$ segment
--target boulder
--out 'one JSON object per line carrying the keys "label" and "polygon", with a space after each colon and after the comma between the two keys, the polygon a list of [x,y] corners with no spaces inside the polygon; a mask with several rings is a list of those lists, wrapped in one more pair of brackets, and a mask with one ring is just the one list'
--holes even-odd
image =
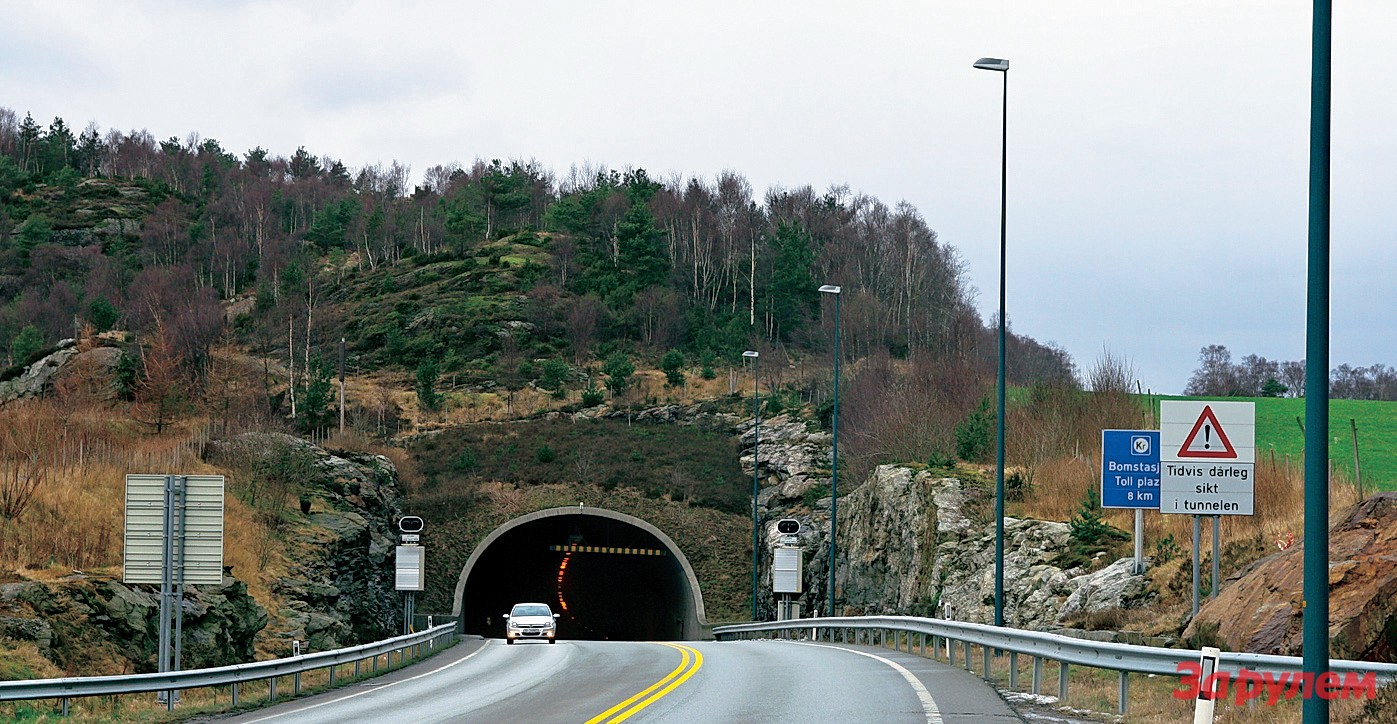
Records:
{"label": "boulder", "polygon": [[[1392,662],[1397,648],[1397,493],[1387,492],[1369,498],[1349,509],[1330,530],[1329,567],[1331,657]],[[1303,575],[1303,545],[1299,545],[1260,560],[1228,579],[1217,597],[1205,603],[1184,633],[1187,638],[1215,625],[1221,644],[1230,650],[1269,654],[1300,655],[1302,647]]]}
{"label": "boulder", "polygon": [[39,396],[47,389],[54,376],[78,353],[74,339],[66,339],[61,341],[54,351],[31,364],[19,375],[11,379],[0,382],[0,405],[14,400]]}
{"label": "boulder", "polygon": [[117,390],[111,385],[112,373],[120,361],[122,354],[120,349],[109,345],[113,342],[99,339],[96,347],[70,339],[65,339],[50,353],[31,364],[15,377],[0,382],[0,405],[16,400],[41,396],[56,386],[65,386],[73,390],[84,388],[93,396],[104,399],[113,399]]}

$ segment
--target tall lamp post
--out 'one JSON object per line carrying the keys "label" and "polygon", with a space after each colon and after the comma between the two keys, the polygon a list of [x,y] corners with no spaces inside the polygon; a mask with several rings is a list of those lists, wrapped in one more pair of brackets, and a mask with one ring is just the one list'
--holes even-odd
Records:
{"label": "tall lamp post", "polygon": [[832,419],[832,435],[833,439],[829,554],[828,571],[828,616],[835,616],[835,574],[837,545],[836,538],[837,526],[838,472],[838,397],[840,382],[839,368],[840,358],[839,336],[840,332],[840,319],[839,312],[841,287],[834,285],[824,285],[819,288],[818,292],[833,295],[835,301],[834,368],[834,389]]}
{"label": "tall lamp post", "polygon": [[753,451],[752,518],[752,572],[751,576],[752,596],[752,621],[758,621],[758,568],[759,564],[758,547],[758,513],[759,475],[758,467],[760,407],[759,394],[759,355],[757,351],[748,350],[742,353],[743,357],[752,359],[754,372],[754,398],[753,411],[754,419],[753,432],[754,436]]}
{"label": "tall lamp post", "polygon": [[[1315,0],[1313,14],[1311,99],[1306,350],[1304,494],[1304,528],[1302,647],[1304,676],[1317,678],[1328,672],[1330,651],[1329,533],[1328,529],[1329,495],[1328,465],[1330,328],[1330,254],[1332,19],[1332,0]],[[1329,702],[1322,696],[1309,696],[1302,704],[1302,721],[1308,724],[1330,721]]]}
{"label": "tall lamp post", "polygon": [[1007,76],[1009,68],[1009,60],[993,58],[981,58],[973,64],[974,68],[999,72],[1003,77],[1001,170],[1001,203],[998,338],[997,415],[996,492],[995,587],[994,601],[996,626],[1004,626],[1004,511],[1005,495],[1004,484],[1006,365],[1005,263],[1007,207]]}

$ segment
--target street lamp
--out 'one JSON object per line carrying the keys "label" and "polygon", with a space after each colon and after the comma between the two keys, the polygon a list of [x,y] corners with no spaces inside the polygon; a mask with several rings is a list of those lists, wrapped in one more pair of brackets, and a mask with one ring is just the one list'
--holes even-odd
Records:
{"label": "street lamp", "polygon": [[1004,480],[1006,361],[1005,263],[1007,206],[1007,76],[1009,68],[1009,60],[993,58],[981,58],[973,64],[974,68],[999,72],[1003,75],[1001,173],[1000,271],[999,278],[997,409],[996,497],[995,586],[995,626],[1004,626],[1004,505],[1005,501]]}
{"label": "street lamp", "polygon": [[818,292],[833,295],[835,300],[834,388],[832,422],[832,435],[833,439],[829,554],[828,574],[829,616],[835,616],[835,587],[837,503],[838,425],[838,396],[840,379],[839,374],[840,350],[839,339],[840,327],[839,312],[841,287],[834,285],[824,285],[819,288]]}
{"label": "street lamp", "polygon": [[754,369],[754,400],[753,409],[754,421],[753,432],[754,436],[753,451],[752,518],[752,572],[751,576],[752,594],[752,621],[758,621],[758,568],[759,564],[758,547],[758,509],[759,481],[758,461],[759,441],[759,355],[757,351],[748,350],[742,353],[743,358],[752,358]]}

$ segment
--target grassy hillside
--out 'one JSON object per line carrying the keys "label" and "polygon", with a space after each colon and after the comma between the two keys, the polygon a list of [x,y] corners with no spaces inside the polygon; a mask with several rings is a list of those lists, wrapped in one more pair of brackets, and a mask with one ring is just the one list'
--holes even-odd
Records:
{"label": "grassy hillside", "polygon": [[[1354,451],[1350,420],[1355,422],[1358,430],[1359,460],[1365,490],[1397,490],[1397,402],[1357,400],[1330,400],[1330,417],[1329,456],[1334,467],[1349,478],[1354,478]],[[1258,463],[1274,455],[1276,466],[1284,468],[1288,458],[1291,466],[1298,470],[1302,463],[1304,438],[1297,416],[1302,422],[1305,414],[1305,400],[1296,398],[1227,398],[1236,401],[1251,401],[1256,403],[1256,437]],[[1157,414],[1159,399],[1203,399],[1184,397],[1155,398],[1155,410]]]}

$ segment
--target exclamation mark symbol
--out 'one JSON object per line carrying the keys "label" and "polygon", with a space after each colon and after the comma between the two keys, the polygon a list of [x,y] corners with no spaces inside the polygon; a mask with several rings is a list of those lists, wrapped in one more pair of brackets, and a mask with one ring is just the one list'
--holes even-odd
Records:
{"label": "exclamation mark symbol", "polygon": [[1204,427],[1205,437],[1205,449],[1210,449],[1210,441],[1211,425],[1205,423]]}

